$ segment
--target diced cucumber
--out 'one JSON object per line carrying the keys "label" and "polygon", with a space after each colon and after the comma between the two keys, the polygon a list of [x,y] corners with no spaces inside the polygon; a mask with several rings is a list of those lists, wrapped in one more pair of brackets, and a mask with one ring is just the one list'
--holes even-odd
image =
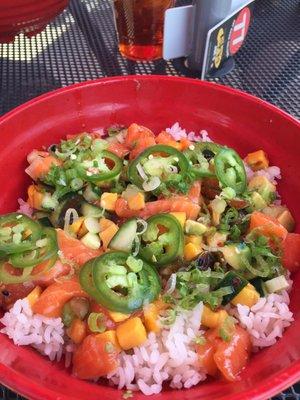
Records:
{"label": "diced cucumber", "polygon": [[226,262],[233,268],[237,270],[241,270],[244,269],[244,265],[242,261],[243,256],[248,257],[246,258],[250,260],[251,256],[251,252],[249,248],[249,247],[241,243],[237,244],[233,244],[227,245],[220,249],[222,252]]}
{"label": "diced cucumber", "polygon": [[274,199],[274,196],[276,192],[276,186],[272,183],[264,176],[255,176],[249,180],[248,189],[251,191],[256,191],[260,194],[264,201],[268,204]]}
{"label": "diced cucumber", "polygon": [[86,217],[92,217],[99,218],[103,216],[103,209],[94,205],[84,202],[82,203],[81,209],[82,215]]}
{"label": "diced cucumber", "polygon": [[127,221],[123,224],[121,226],[110,242],[108,246],[110,249],[127,252],[131,252],[136,235],[137,231],[137,220],[134,218]]}
{"label": "diced cucumber", "polygon": [[49,210],[54,210],[58,205],[58,200],[56,199],[48,193],[45,193],[41,204],[44,209]]}
{"label": "diced cucumber", "polygon": [[84,220],[84,224],[88,232],[95,233],[95,234],[100,232],[100,226],[99,219],[94,217],[86,217]]}
{"label": "diced cucumber", "polygon": [[255,192],[252,193],[251,198],[252,203],[255,210],[260,210],[266,207],[267,205],[266,201],[263,198],[259,193],[255,191]]}
{"label": "diced cucumber", "polygon": [[244,278],[235,272],[233,271],[229,271],[231,272],[226,273],[225,277],[222,280],[218,285],[216,289],[216,290],[221,288],[230,287],[231,287],[232,291],[232,293],[228,294],[223,297],[222,305],[226,305],[227,304],[241,292],[241,291],[249,282]]}
{"label": "diced cucumber", "polygon": [[256,290],[260,295],[261,297],[265,297],[268,293],[265,286],[265,283],[262,278],[261,278],[258,277],[251,280],[250,279],[250,283],[254,286]]}
{"label": "diced cucumber", "polygon": [[185,230],[186,234],[191,235],[196,235],[200,236],[204,234],[207,230],[208,228],[203,224],[202,223],[191,220],[187,220],[185,223]]}
{"label": "diced cucumber", "polygon": [[99,249],[101,244],[101,243],[100,239],[98,235],[90,232],[87,233],[81,238],[81,242],[88,247],[92,249]]}
{"label": "diced cucumber", "polygon": [[274,293],[275,293],[286,289],[289,288],[289,284],[287,280],[284,275],[282,275],[272,279],[265,282],[265,286],[269,294]]}
{"label": "diced cucumber", "polygon": [[[98,189],[94,190],[93,186],[89,184],[85,189],[83,193],[83,196],[87,202],[94,202],[101,198],[101,191],[97,188]],[[96,191],[96,190],[99,192],[98,194]]]}

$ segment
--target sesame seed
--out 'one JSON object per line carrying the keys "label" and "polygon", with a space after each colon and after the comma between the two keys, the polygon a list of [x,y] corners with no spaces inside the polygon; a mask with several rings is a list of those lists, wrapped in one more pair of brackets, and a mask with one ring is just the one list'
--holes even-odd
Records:
{"label": "sesame seed", "polygon": [[195,146],[194,145],[190,145],[189,148],[191,150],[195,150]]}

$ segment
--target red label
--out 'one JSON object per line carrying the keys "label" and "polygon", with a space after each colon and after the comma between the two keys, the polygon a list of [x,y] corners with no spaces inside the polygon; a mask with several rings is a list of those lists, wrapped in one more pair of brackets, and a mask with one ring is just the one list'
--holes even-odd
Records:
{"label": "red label", "polygon": [[231,33],[229,49],[232,56],[233,55],[239,50],[243,43],[247,35],[248,30],[249,28],[251,17],[251,13],[250,8],[246,7],[239,13],[236,19],[233,24]]}

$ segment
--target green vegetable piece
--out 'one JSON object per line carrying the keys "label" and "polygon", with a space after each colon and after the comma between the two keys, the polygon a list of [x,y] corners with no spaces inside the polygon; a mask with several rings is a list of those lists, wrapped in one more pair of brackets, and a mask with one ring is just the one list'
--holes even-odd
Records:
{"label": "green vegetable piece", "polygon": [[222,280],[217,286],[216,289],[219,290],[223,288],[231,288],[232,292],[223,296],[222,305],[226,305],[226,304],[230,303],[231,300],[238,295],[241,291],[249,282],[244,278],[235,272],[233,271],[229,271]]}
{"label": "green vegetable piece", "polygon": [[[22,214],[18,213],[13,213],[9,214],[3,215],[0,218],[0,228],[2,231],[2,235],[0,235],[0,251],[8,255],[25,251],[34,249],[36,241],[41,238],[42,232],[42,228],[39,223],[34,221],[30,218]],[[30,234],[25,238],[23,240],[23,235],[19,232],[20,227],[22,227],[22,232],[26,231]],[[14,233],[14,229],[18,229],[16,233]]]}
{"label": "green vegetable piece", "polygon": [[198,179],[210,177],[214,177],[215,173],[210,168],[210,161],[212,161],[217,153],[221,150],[221,146],[217,144],[208,142],[203,142],[199,143],[191,144],[190,148],[184,151],[184,154],[189,161],[192,165],[191,169],[194,176]]}
{"label": "green vegetable piece", "polygon": [[276,293],[289,288],[289,283],[284,275],[281,275],[279,276],[269,280],[265,281],[265,287],[268,293]]}
{"label": "green vegetable piece", "polygon": [[[184,176],[189,171],[190,167],[188,160],[183,154],[171,146],[163,145],[156,145],[146,149],[134,160],[129,164],[128,171],[128,179],[135,185],[141,189],[143,189],[143,184],[145,181],[139,173],[137,168],[138,164],[143,168],[146,167],[147,171],[144,171],[148,179],[152,176],[158,176],[162,183],[166,182],[170,176],[175,175],[171,170],[167,171],[168,166],[172,165],[178,168],[177,174]],[[167,156],[164,160],[161,155],[157,156],[157,154],[160,154],[163,153]],[[149,156],[153,157],[149,161]]]}
{"label": "green vegetable piece", "polygon": [[222,251],[222,252],[226,262],[233,268],[236,270],[244,270],[246,267],[244,262],[245,258],[249,261],[251,260],[251,253],[250,248],[243,243],[239,243],[237,244],[233,244],[227,245],[219,249]]}
{"label": "green vegetable piece", "polygon": [[25,251],[21,253],[15,253],[10,256],[10,262],[14,267],[19,268],[23,268],[32,267],[42,263],[56,256],[58,251],[57,237],[56,230],[49,228],[43,228],[43,239],[36,240],[36,245],[34,249]]}
{"label": "green vegetable piece", "polygon": [[233,189],[237,194],[241,194],[246,190],[247,186],[247,178],[245,168],[243,162],[237,153],[232,149],[224,148],[219,151],[215,157],[215,166],[216,174],[218,179],[224,187],[229,187]]}
{"label": "green vegetable piece", "polygon": [[185,224],[185,230],[186,234],[190,235],[194,235],[201,236],[208,230],[207,226],[199,222],[191,220],[187,220]]}
{"label": "green vegetable piece", "polygon": [[64,305],[62,313],[62,321],[65,327],[70,327],[72,323],[76,316],[71,307],[70,302],[68,302]]}
{"label": "green vegetable piece", "polygon": [[[128,314],[143,307],[144,304],[149,303],[156,299],[160,292],[161,288],[160,279],[155,269],[144,261],[142,270],[136,273],[130,272],[126,275],[115,275],[111,276],[112,266],[114,264],[118,266],[127,266],[128,253],[117,251],[112,251],[87,262],[81,269],[80,274],[80,283],[83,289],[100,304],[110,310]],[[124,280],[116,282],[117,277],[126,278],[126,283]],[[118,283],[117,287],[112,283]]]}
{"label": "green vegetable piece", "polygon": [[[169,214],[159,214],[149,218],[147,221],[148,225],[146,232],[142,236],[142,240],[139,255],[145,260],[157,266],[165,265],[172,262],[176,259],[182,256],[184,239],[182,227],[176,218]],[[167,231],[157,236],[157,240],[153,240],[149,243],[145,239],[153,238],[152,232],[158,232],[160,227]],[[149,236],[148,230],[151,232]]]}
{"label": "green vegetable piece", "polygon": [[133,247],[134,242],[137,235],[137,229],[138,227],[136,218],[132,218],[123,223],[117,232],[113,237],[110,242],[108,246],[110,249],[120,251],[131,252]]}
{"label": "green vegetable piece", "polygon": [[[121,172],[122,166],[122,160],[112,152],[105,150],[95,156],[93,154],[87,155],[85,160],[81,162],[76,164],[76,169],[80,177],[85,181],[95,183],[105,182],[110,181],[118,177]],[[110,168],[107,166],[111,164],[114,165]]]}
{"label": "green vegetable piece", "polygon": [[254,287],[256,290],[260,295],[260,297],[265,297],[268,293],[265,287],[265,283],[263,279],[258,277],[259,278],[255,278],[249,281]]}
{"label": "green vegetable piece", "polygon": [[234,318],[229,316],[227,317],[226,317],[223,323],[219,329],[219,332],[221,339],[227,342],[230,342],[232,338],[235,331],[235,320],[233,319]]}
{"label": "green vegetable piece", "polygon": [[88,320],[88,326],[92,333],[101,333],[105,332],[106,328],[104,314],[102,313],[95,313],[93,312],[89,315]]}
{"label": "green vegetable piece", "polygon": [[14,267],[10,266],[9,271],[7,268],[7,261],[0,261],[0,281],[4,284],[17,284],[34,281],[38,279],[51,269],[57,260],[57,254],[56,254],[46,262],[43,269],[39,273],[33,274],[32,273],[34,267],[23,268],[22,275],[18,274],[19,269],[16,268],[14,273],[11,269]]}

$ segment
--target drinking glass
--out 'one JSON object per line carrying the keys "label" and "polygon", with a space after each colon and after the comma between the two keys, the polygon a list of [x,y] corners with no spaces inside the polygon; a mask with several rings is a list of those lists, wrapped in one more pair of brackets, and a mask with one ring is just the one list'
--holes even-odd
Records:
{"label": "drinking glass", "polygon": [[154,60],[162,57],[163,32],[164,24],[164,15],[166,10],[174,5],[174,0],[114,0],[114,7],[116,23],[119,39],[119,49],[122,55],[130,59],[141,61],[144,60]]}

